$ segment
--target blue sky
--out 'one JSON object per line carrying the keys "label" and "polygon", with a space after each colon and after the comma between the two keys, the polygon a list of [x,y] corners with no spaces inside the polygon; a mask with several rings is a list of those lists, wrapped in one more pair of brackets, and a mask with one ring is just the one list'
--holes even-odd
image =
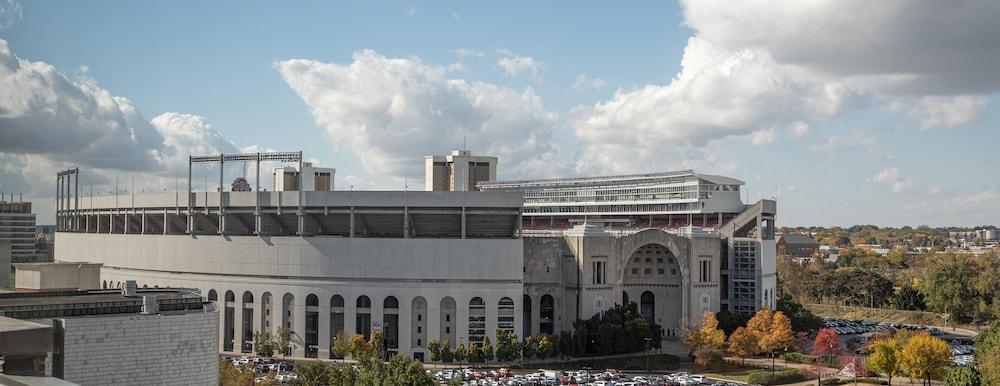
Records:
{"label": "blue sky", "polygon": [[[776,3],[572,2],[294,2],[21,2],[0,0],[0,35],[9,57],[23,63],[0,74],[0,136],[0,191],[23,191],[43,207],[49,204],[54,170],[79,164],[99,186],[134,176],[151,190],[172,185],[183,152],[256,149],[304,150],[306,157],[338,169],[338,188],[399,189],[408,175],[410,187],[421,185],[419,155],[448,152],[467,138],[473,151],[500,155],[502,178],[547,177],[691,168],[747,180],[749,198],[778,197],[781,225],[980,225],[1000,220],[1000,194],[998,108],[993,100],[1000,83],[996,18],[1000,13],[990,1],[955,4],[888,2],[871,10],[850,2]],[[96,156],[131,147],[112,162],[96,163]],[[44,144],[46,139],[66,135],[66,148]],[[77,142],[88,151],[75,152],[71,133],[84,133]],[[74,108],[81,99],[95,109]],[[131,142],[114,137],[131,132]],[[949,27],[935,34],[937,21]]]}

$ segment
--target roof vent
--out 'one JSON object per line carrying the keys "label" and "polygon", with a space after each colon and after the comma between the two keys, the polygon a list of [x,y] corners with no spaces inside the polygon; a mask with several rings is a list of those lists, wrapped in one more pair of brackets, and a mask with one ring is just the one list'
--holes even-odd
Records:
{"label": "roof vent", "polygon": [[137,296],[136,295],[137,286],[136,281],[132,280],[127,280],[123,289],[123,295],[127,297]]}
{"label": "roof vent", "polygon": [[158,314],[158,305],[155,296],[142,296],[143,304],[141,314]]}

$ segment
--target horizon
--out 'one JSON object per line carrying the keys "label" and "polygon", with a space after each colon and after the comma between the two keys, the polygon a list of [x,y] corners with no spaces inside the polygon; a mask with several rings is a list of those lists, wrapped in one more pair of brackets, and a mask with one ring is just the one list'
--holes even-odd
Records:
{"label": "horizon", "polygon": [[[301,149],[310,162],[337,169],[337,190],[396,190],[421,186],[422,157],[467,147],[475,154],[499,156],[498,179],[563,178],[642,173],[688,169],[744,180],[747,205],[761,198],[777,198],[779,227],[875,225],[881,227],[972,227],[1000,223],[999,107],[993,101],[1000,87],[1000,28],[996,4],[984,1],[957,8],[949,4],[892,2],[877,7],[861,2],[793,4],[704,2],[615,4],[533,3],[493,4],[378,2],[358,4],[303,3],[287,8],[259,2],[177,3],[138,6],[125,2],[28,2],[0,1],[0,192],[25,194],[42,224],[54,222],[55,172],[76,166],[82,170],[81,192],[114,190],[171,191],[178,184],[187,154]],[[192,185],[214,173],[198,168]],[[240,175],[236,164],[225,175]]]}

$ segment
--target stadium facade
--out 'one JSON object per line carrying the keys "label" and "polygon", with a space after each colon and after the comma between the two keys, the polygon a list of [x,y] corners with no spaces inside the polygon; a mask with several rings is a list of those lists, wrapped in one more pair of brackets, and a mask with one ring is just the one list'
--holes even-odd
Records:
{"label": "stadium facade", "polygon": [[[554,333],[572,328],[572,322],[622,303],[635,302],[648,319],[664,326],[668,339],[677,335],[684,320],[699,318],[702,310],[730,309],[747,312],[773,303],[774,277],[773,200],[745,206],[739,199],[739,181],[730,178],[671,172],[664,188],[671,188],[676,174],[685,189],[635,205],[689,204],[678,211],[619,209],[565,213],[536,211],[547,203],[531,201],[578,180],[548,180],[544,182],[481,182],[478,191],[364,191],[200,192],[80,198],[59,212],[56,260],[101,263],[102,286],[116,287],[131,279],[148,286],[196,288],[221,308],[219,346],[223,352],[251,352],[253,332],[289,328],[293,333],[293,356],[327,358],[337,333],[368,335],[380,329],[390,353],[425,359],[428,340],[446,339],[451,343],[476,342],[500,329],[515,331],[521,336]],[[609,189],[634,190],[646,180],[623,176],[598,178],[585,188],[596,203],[610,200]]]}

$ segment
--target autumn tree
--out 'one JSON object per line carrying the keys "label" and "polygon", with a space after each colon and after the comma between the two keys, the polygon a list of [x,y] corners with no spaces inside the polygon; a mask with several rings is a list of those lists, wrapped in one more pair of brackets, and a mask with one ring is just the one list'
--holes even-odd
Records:
{"label": "autumn tree", "polygon": [[427,349],[430,356],[430,360],[434,362],[441,361],[441,341],[437,339],[432,339],[427,342]]}
{"label": "autumn tree", "polygon": [[1000,385],[1000,324],[995,324],[994,327],[983,333],[977,337],[975,356],[981,379],[983,385]]}
{"label": "autumn tree", "polygon": [[715,362],[721,358],[721,350],[725,344],[725,334],[718,326],[719,324],[714,313],[705,310],[699,323],[693,325],[685,326],[683,333],[685,344],[688,348],[695,356],[697,363],[706,366]]}
{"label": "autumn tree", "polygon": [[779,311],[772,314],[772,319],[769,325],[771,329],[759,339],[759,346],[762,351],[772,353],[772,368],[774,368],[775,363],[775,354],[780,351],[786,350],[791,347],[795,342],[794,332],[792,331],[790,319]]}
{"label": "autumn tree", "polygon": [[867,367],[872,370],[886,376],[891,384],[893,377],[900,374],[901,369],[900,364],[900,339],[894,338],[880,339],[876,340],[870,344],[869,349],[871,353],[868,357],[867,362]]}
{"label": "autumn tree", "polygon": [[830,357],[838,355],[841,351],[841,349],[838,335],[836,331],[830,328],[824,328],[819,330],[813,344],[811,354],[815,356],[823,356]]}
{"label": "autumn tree", "polygon": [[464,362],[468,356],[468,351],[465,345],[459,344],[456,348],[453,353],[453,358],[455,362],[460,363]]}
{"label": "autumn tree", "polygon": [[901,351],[900,362],[901,367],[912,377],[924,380],[924,384],[929,386],[932,377],[939,377],[943,375],[946,367],[951,362],[951,353],[949,345],[940,339],[929,335],[920,334],[910,338],[904,349]]}
{"label": "autumn tree", "polygon": [[747,323],[746,330],[756,338],[758,343],[758,347],[754,353],[756,354],[762,352],[760,342],[764,337],[770,333],[773,314],[768,308],[763,308],[755,313],[755,314]]}
{"label": "autumn tree", "polygon": [[343,330],[338,332],[333,341],[331,349],[333,353],[336,358],[341,359],[345,358],[350,352],[352,343],[350,339],[349,340]]}
{"label": "autumn tree", "polygon": [[756,336],[744,327],[738,327],[730,336],[728,342],[728,352],[741,359],[741,364],[744,362],[745,358],[753,355],[758,350],[759,344]]}

